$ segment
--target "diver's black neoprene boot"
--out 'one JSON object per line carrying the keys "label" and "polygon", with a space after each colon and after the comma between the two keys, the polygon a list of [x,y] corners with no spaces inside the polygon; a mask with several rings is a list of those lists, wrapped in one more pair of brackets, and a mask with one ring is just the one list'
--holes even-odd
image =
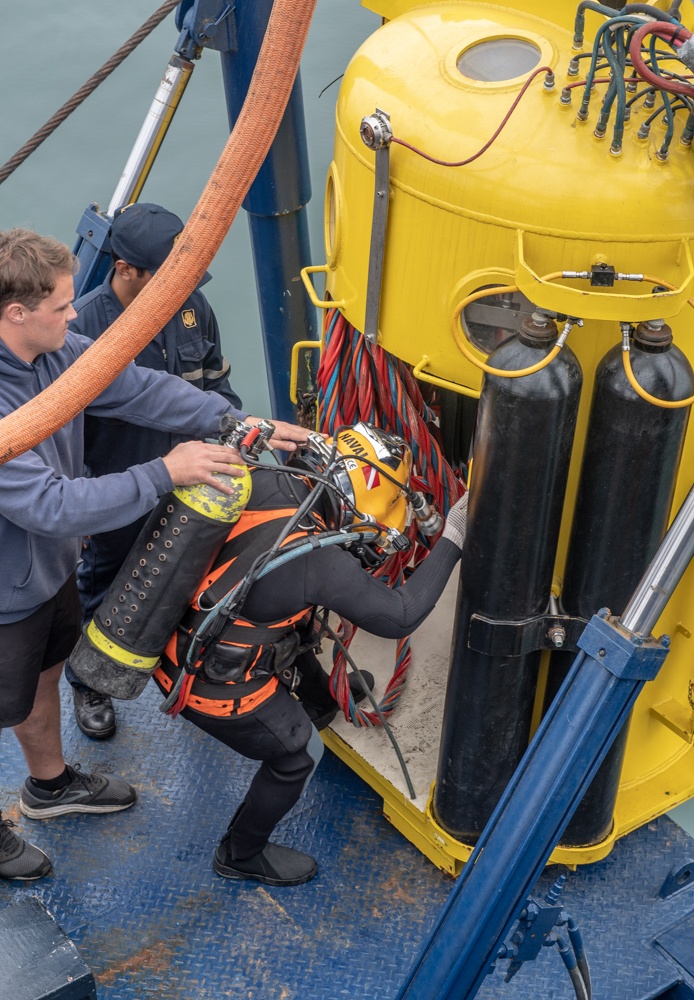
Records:
{"label": "diver's black neoprene boot", "polygon": [[318,867],[314,858],[302,852],[270,842],[259,853],[248,859],[230,859],[225,837],[215,851],[213,866],[216,873],[223,877],[238,880],[253,880],[273,886],[294,886],[308,881],[316,875]]}
{"label": "diver's black neoprene boot", "polygon": [[[324,700],[319,705],[307,699],[302,698],[299,692],[302,705],[317,730],[320,731],[328,726],[336,716],[339,710],[339,706],[335,700],[326,693]],[[356,675],[352,673],[348,677],[350,689],[355,705],[366,699],[366,693]],[[373,674],[363,669],[361,673],[369,690],[373,690],[375,680]]]}

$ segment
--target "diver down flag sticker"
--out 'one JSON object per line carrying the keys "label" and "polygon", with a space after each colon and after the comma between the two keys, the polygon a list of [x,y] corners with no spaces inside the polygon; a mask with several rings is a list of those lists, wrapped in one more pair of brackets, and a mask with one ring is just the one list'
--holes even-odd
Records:
{"label": "diver down flag sticker", "polygon": [[380,486],[380,477],[377,469],[369,466],[363,466],[363,473],[365,478],[367,491]]}

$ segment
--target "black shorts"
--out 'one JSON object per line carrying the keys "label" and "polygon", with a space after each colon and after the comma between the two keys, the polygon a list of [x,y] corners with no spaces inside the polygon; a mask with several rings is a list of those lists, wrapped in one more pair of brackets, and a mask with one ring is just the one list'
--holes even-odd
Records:
{"label": "black shorts", "polygon": [[29,716],[32,710],[40,674],[61,662],[70,654],[80,635],[81,612],[74,573],[56,595],[28,617],[14,623],[0,625],[0,728],[8,728],[20,724]]}

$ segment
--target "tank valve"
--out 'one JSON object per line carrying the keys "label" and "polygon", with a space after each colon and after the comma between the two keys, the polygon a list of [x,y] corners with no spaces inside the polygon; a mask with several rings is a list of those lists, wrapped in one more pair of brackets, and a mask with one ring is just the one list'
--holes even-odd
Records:
{"label": "tank valve", "polygon": [[443,518],[440,513],[433,508],[426,500],[423,494],[418,492],[414,492],[408,495],[408,499],[412,507],[414,515],[417,521],[417,528],[426,536],[432,536],[437,534],[442,530],[444,522]]}
{"label": "tank valve", "polygon": [[364,117],[360,125],[360,133],[362,140],[367,147],[373,150],[378,150],[390,144],[393,134],[388,113],[377,108],[374,114]]}
{"label": "tank valve", "polygon": [[220,423],[220,442],[240,452],[243,446],[248,456],[255,460],[259,459],[260,454],[263,450],[272,448],[269,443],[275,432],[275,425],[266,420],[262,420],[256,425],[251,425],[225,414]]}

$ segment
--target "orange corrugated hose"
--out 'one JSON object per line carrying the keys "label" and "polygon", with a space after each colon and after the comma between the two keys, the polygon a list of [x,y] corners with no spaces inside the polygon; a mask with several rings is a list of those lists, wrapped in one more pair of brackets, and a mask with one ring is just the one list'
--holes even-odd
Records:
{"label": "orange corrugated hose", "polygon": [[34,447],[78,414],[114,379],[159,331],[193,291],[215,255],[270,148],[287,105],[317,0],[275,0],[249,90],[236,124],[220,158],[171,254],[131,305],[57,381],[32,400],[0,420],[0,464]]}

